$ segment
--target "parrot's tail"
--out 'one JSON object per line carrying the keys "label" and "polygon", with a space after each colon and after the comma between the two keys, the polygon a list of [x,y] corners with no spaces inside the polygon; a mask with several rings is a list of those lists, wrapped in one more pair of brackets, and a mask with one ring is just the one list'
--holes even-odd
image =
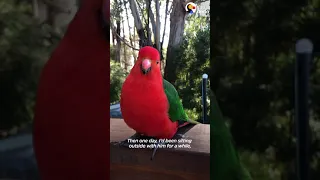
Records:
{"label": "parrot's tail", "polygon": [[190,120],[183,120],[185,121],[181,120],[177,121],[178,123],[178,128],[181,128],[190,124],[190,125],[201,124],[200,122],[192,120],[188,119]]}
{"label": "parrot's tail", "polygon": [[182,135],[189,131],[191,129],[196,125],[194,124],[189,122],[185,122],[184,120],[184,122],[178,121],[177,131],[176,134],[178,134]]}
{"label": "parrot's tail", "polygon": [[178,121],[178,128],[181,128],[191,123],[183,121]]}

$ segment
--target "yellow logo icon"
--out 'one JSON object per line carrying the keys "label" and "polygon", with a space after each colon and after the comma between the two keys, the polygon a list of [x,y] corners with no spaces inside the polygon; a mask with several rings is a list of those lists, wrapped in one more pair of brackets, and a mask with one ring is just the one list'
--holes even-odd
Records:
{"label": "yellow logo icon", "polygon": [[190,2],[186,4],[185,9],[189,14],[194,14],[195,13],[197,9],[197,5],[191,2]]}

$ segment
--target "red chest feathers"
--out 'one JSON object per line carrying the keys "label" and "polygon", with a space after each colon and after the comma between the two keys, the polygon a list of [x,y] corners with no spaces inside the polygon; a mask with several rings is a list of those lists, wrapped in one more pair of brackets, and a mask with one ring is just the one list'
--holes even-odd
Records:
{"label": "red chest feathers", "polygon": [[121,98],[121,110],[123,118],[127,125],[138,132],[138,133],[142,133],[148,136],[155,136],[153,137],[161,136],[165,132],[172,131],[172,122],[168,116],[168,107],[169,107],[166,95],[165,94],[162,85],[153,82],[147,83],[141,83],[141,81],[127,79],[124,84],[122,89]]}

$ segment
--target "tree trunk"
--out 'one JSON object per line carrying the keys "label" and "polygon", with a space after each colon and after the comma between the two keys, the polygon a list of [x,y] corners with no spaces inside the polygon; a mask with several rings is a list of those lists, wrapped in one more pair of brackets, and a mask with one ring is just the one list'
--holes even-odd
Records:
{"label": "tree trunk", "polygon": [[32,0],[33,16],[41,22],[39,23],[42,23],[47,20],[48,16],[48,8],[46,4],[41,0]]}
{"label": "tree trunk", "polygon": [[[152,31],[154,34],[155,35],[156,31],[156,23],[154,17],[154,15],[152,11],[151,4],[151,0],[145,0],[147,9],[149,9],[149,18],[151,22],[152,30]],[[155,39],[156,37],[154,35],[154,37]],[[155,0],[157,1],[159,0]]]}
{"label": "tree trunk", "polygon": [[139,38],[139,44],[140,48],[148,44],[148,40],[144,30],[142,22],[138,12],[137,6],[135,0],[129,0],[130,7],[134,20],[135,25]]}
{"label": "tree trunk", "polygon": [[116,44],[116,36],[117,38],[116,33],[116,28],[114,26],[112,21],[111,20],[110,28],[112,37],[112,41],[111,41],[113,46],[117,45]]}
{"label": "tree trunk", "polygon": [[162,47],[165,35],[167,21],[168,9],[169,4],[169,0],[166,0],[165,16],[165,19],[163,31],[162,35],[161,46]]}
{"label": "tree trunk", "polygon": [[120,33],[121,35],[120,19],[119,19],[117,20],[116,21],[116,35],[117,33],[116,40],[116,57],[115,61],[120,63],[121,55],[120,56],[121,50],[121,44]]}
{"label": "tree trunk", "polygon": [[177,58],[177,52],[179,52],[181,44],[182,44],[183,40],[183,36],[185,24],[186,16],[187,14],[184,7],[186,1],[182,0],[175,0],[171,3],[173,3],[173,7],[172,11],[170,15],[170,26],[169,41],[168,45],[166,62],[165,71],[165,78],[170,82],[174,84],[176,80],[177,72],[176,73],[177,70],[175,66],[176,56]]}
{"label": "tree trunk", "polygon": [[67,0],[69,1],[61,0],[51,0],[53,1],[46,0],[42,0],[49,8],[49,15],[48,19],[50,23],[55,29],[56,31],[60,32],[60,31],[61,28],[65,28],[70,22],[73,18],[78,8],[77,4],[78,4],[77,0]]}
{"label": "tree trunk", "polygon": [[119,63],[121,63],[121,37],[120,39],[121,31],[121,10],[120,5],[121,5],[119,0],[114,0],[114,8],[113,6],[114,15],[113,20],[114,18],[116,25],[115,30],[114,34],[115,33],[116,44],[115,49],[115,61]]}
{"label": "tree trunk", "polygon": [[[166,0],[165,14],[164,27],[163,26],[162,40],[160,42],[160,52],[161,60],[164,61],[163,50],[163,44],[166,30],[167,20],[168,10],[169,4],[169,0]],[[160,64],[161,66],[162,67],[166,67],[164,66],[164,62]],[[159,37],[160,35],[160,27],[159,29]],[[164,72],[163,68],[162,68],[163,74]]]}
{"label": "tree trunk", "polygon": [[37,18],[39,17],[39,9],[38,0],[32,0],[33,14],[34,17]]}
{"label": "tree trunk", "polygon": [[[127,72],[128,71],[128,67],[129,63],[127,53],[127,47],[124,43],[123,48],[123,56],[124,68]],[[122,29],[123,35],[123,39],[126,39],[124,27],[125,27],[124,24],[124,17],[122,20],[123,27]],[[129,30],[130,32],[130,29]]]}
{"label": "tree trunk", "polygon": [[160,19],[160,7],[159,2],[158,0],[154,0],[156,1],[156,27],[154,32],[155,34],[155,38],[156,48],[157,48],[159,52],[161,52],[160,39],[160,26],[161,28]]}
{"label": "tree trunk", "polygon": [[[133,38],[132,39],[133,43],[133,47],[136,47],[136,33],[135,29],[137,28],[135,28],[136,26],[134,23],[134,27],[133,30],[134,28],[133,33]],[[137,56],[133,50],[134,58],[134,64],[136,62],[137,58]]]}
{"label": "tree trunk", "polygon": [[[126,16],[127,24],[129,32],[129,37],[130,45],[133,47],[135,47],[135,43],[133,43],[133,39],[135,36],[135,27],[133,28],[134,32],[134,34],[132,38],[130,23],[129,22],[129,17],[127,5],[124,1],[124,3]],[[136,59],[136,55],[134,51],[132,51],[132,55],[134,58],[135,59]]]}

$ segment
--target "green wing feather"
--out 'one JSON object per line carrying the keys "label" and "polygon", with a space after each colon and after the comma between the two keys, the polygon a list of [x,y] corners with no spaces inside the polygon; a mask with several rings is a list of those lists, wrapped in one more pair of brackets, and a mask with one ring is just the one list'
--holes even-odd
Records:
{"label": "green wing feather", "polygon": [[210,134],[211,143],[210,141],[211,149],[210,148],[211,155],[211,159],[213,170],[212,179],[217,180],[252,180],[252,179],[249,173],[243,165],[240,160],[237,152],[234,146],[232,136],[228,128],[225,123],[220,109],[215,96],[213,92],[210,92],[210,107],[211,105],[210,112]]}
{"label": "green wing feather", "polygon": [[169,111],[168,113],[170,118],[173,122],[178,121],[184,121],[189,122],[194,124],[198,124],[199,122],[191,120],[190,120],[185,112],[181,101],[180,100],[178,93],[175,88],[171,83],[164,79],[163,80],[163,84],[164,90],[168,100],[169,106]]}

